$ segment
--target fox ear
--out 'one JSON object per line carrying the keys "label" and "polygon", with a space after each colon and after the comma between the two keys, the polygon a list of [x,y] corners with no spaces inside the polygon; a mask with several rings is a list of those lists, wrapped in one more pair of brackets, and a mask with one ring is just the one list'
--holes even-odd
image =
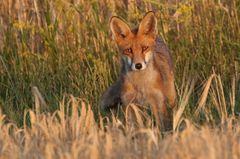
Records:
{"label": "fox ear", "polygon": [[151,12],[146,13],[146,15],[145,15],[140,23],[139,28],[138,34],[140,34],[151,35],[155,37],[157,34],[157,20],[155,15],[154,12],[150,11]]}
{"label": "fox ear", "polygon": [[123,39],[129,35],[131,31],[129,27],[124,21],[119,18],[115,16],[113,16],[110,21],[110,27],[112,34],[113,39],[116,40]]}

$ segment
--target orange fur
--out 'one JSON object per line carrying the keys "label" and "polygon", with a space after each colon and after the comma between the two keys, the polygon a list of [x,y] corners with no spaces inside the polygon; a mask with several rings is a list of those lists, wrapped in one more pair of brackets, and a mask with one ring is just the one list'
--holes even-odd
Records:
{"label": "orange fur", "polygon": [[118,17],[113,17],[110,21],[110,27],[112,32],[113,38],[117,45],[122,58],[122,69],[118,81],[105,92],[102,98],[101,104],[101,108],[104,109],[117,103],[121,103],[125,106],[131,103],[139,104],[142,105],[147,104],[151,105],[156,120],[161,125],[167,126],[171,117],[171,116],[167,109],[167,102],[172,109],[175,106],[176,94],[174,83],[174,71],[172,59],[168,49],[163,41],[157,35],[157,21],[153,12],[149,12],[144,16],[137,30],[131,30],[127,24]]}

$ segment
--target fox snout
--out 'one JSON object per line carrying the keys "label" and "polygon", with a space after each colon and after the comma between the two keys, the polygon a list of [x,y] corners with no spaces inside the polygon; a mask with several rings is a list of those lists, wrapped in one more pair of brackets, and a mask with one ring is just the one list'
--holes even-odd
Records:
{"label": "fox snout", "polygon": [[134,60],[127,56],[127,57],[124,58],[124,62],[125,60],[127,64],[129,69],[133,71],[138,71],[143,70],[147,67],[147,63],[144,59],[144,61],[134,61]]}
{"label": "fox snout", "polygon": [[129,69],[130,67],[130,70],[135,71],[140,71],[146,69],[151,61],[152,57],[152,52],[150,51],[146,53],[145,52],[144,56],[131,57],[126,55],[123,55],[124,58],[123,58],[126,62],[128,66]]}
{"label": "fox snout", "polygon": [[134,68],[138,70],[139,70],[144,67],[141,66],[143,66],[142,63],[139,63],[135,64]]}
{"label": "fox snout", "polygon": [[144,70],[146,67],[146,63],[144,62],[140,62],[138,63],[132,63],[131,68],[132,70],[137,71]]}

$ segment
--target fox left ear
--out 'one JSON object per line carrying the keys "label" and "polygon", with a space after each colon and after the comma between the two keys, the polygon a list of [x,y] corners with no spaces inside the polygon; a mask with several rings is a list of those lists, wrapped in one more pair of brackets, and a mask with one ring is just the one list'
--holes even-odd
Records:
{"label": "fox left ear", "polygon": [[146,15],[145,15],[140,23],[139,28],[138,34],[141,34],[150,35],[154,37],[157,35],[157,20],[155,15],[154,12],[150,11],[151,12],[146,13]]}
{"label": "fox left ear", "polygon": [[121,19],[115,16],[113,16],[110,21],[110,27],[113,37],[113,39],[117,41],[122,40],[126,37],[130,35],[131,31],[128,25]]}

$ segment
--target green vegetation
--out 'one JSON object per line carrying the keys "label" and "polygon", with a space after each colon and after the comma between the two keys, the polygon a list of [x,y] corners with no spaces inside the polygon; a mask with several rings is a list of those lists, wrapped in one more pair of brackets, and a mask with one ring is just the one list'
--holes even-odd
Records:
{"label": "green vegetation", "polygon": [[[116,1],[107,0],[3,0],[0,3],[0,158],[57,158],[95,158],[176,158],[183,159],[202,158],[217,159],[221,158],[232,159],[240,158],[240,128],[240,21],[240,0],[180,0],[176,3],[171,0],[135,0],[131,1],[123,0]],[[119,15],[135,27],[144,14],[151,9],[157,12],[159,33],[170,49],[172,53],[175,63],[176,84],[178,96],[177,107],[174,111],[174,131],[162,133],[154,125],[149,112],[130,104],[128,111],[119,117],[117,113],[109,113],[106,118],[99,112],[99,101],[103,91],[111,85],[118,75],[120,65],[118,53],[114,43],[111,39],[108,23],[111,15]],[[130,118],[129,113],[134,114],[135,118]]]}

